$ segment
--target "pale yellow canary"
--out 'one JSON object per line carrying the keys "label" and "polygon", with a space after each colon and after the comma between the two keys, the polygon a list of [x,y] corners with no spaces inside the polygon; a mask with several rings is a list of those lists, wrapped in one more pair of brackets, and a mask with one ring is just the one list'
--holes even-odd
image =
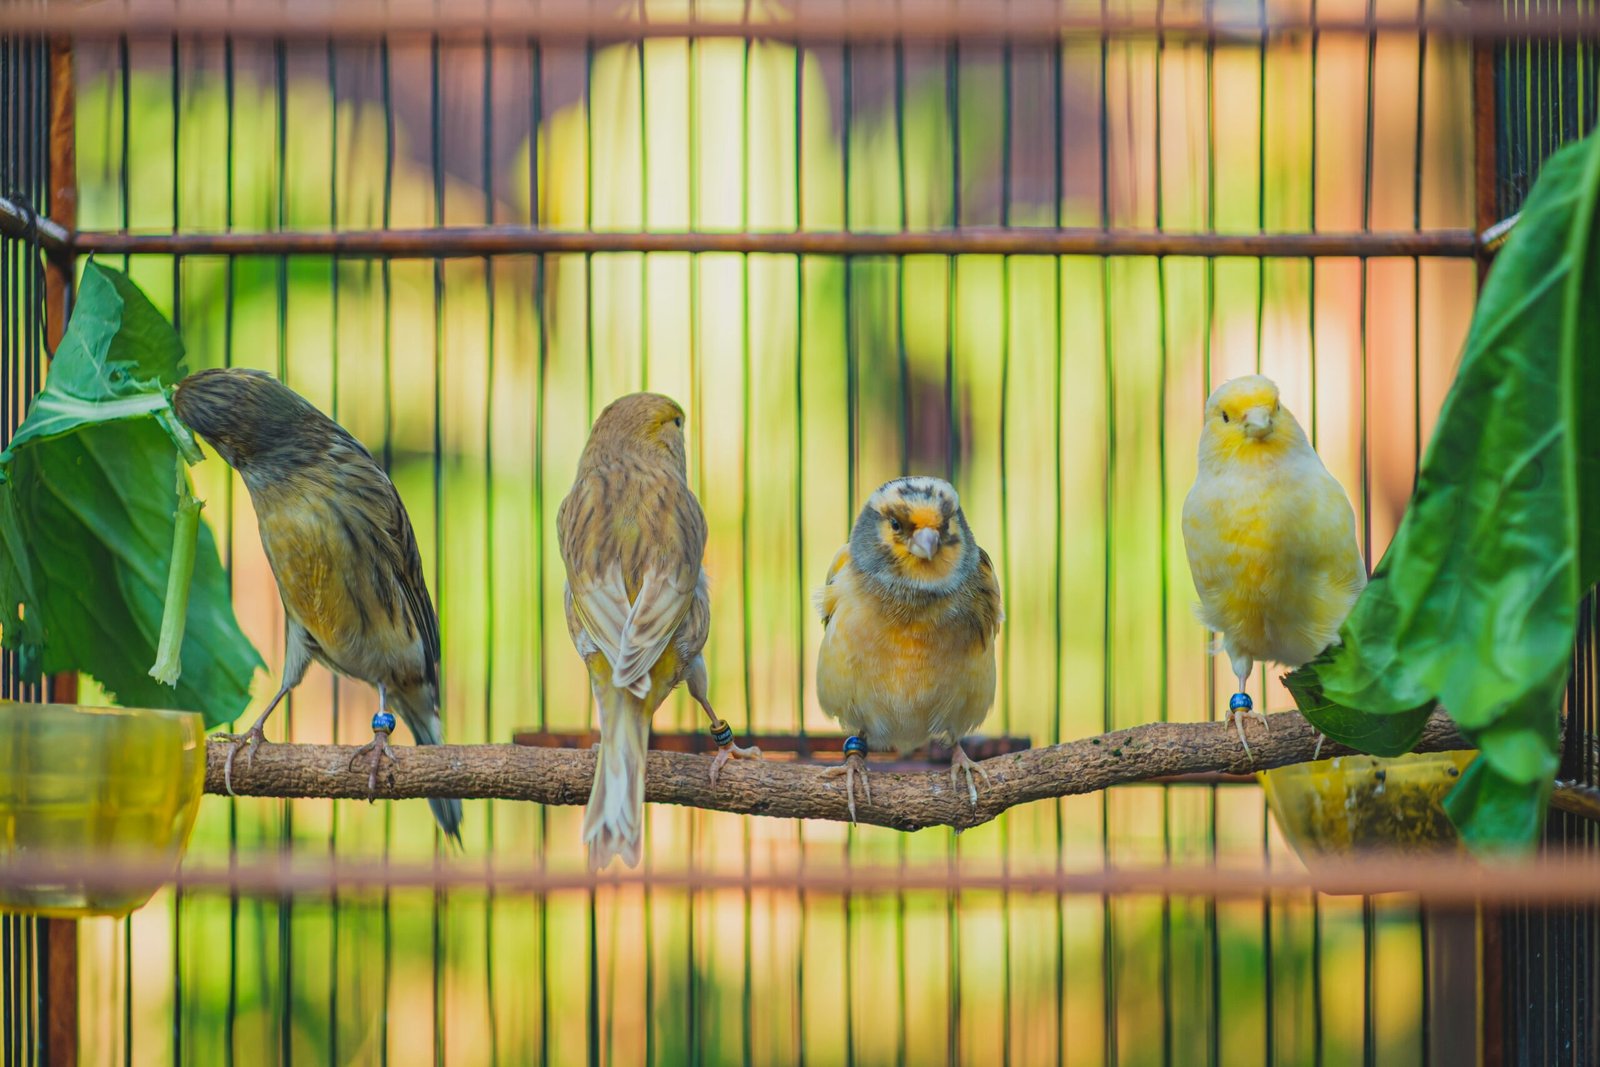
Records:
{"label": "pale yellow canary", "polygon": [[587,666],[601,732],[594,781],[581,829],[591,868],[599,870],[618,854],[630,868],[639,862],[642,836],[645,760],[651,716],[674,687],[683,682],[707,715],[720,749],[711,767],[712,782],[728,757],[759,757],[759,750],[733,745],[731,728],[717,717],[709,702],[707,670],[701,653],[709,634],[711,598],[702,564],[708,532],[703,512],[687,481],[683,409],[669,397],[640,392],[616,399],[598,416],[582,454],[573,487],[558,509],[557,524],[560,551],[567,572],[566,615],[570,636]]}
{"label": "pale yellow canary", "polygon": [[1197,477],[1182,510],[1182,529],[1202,623],[1219,635],[1239,685],[1227,717],[1235,721],[1247,753],[1242,716],[1253,708],[1245,686],[1256,661],[1274,662],[1291,669],[1311,660],[1337,639],[1339,628],[1367,582],[1367,571],[1357,538],[1353,508],[1342,486],[1326,469],[1293,415],[1281,403],[1275,382],[1253,374],[1225,382],[1207,399],[1199,448]]}
{"label": "pale yellow canary", "polygon": [[991,560],[974,539],[953,486],[935,477],[906,477],[885,484],[872,494],[856,521],[849,541],[836,555],[816,602],[825,627],[817,665],[817,695],[823,710],[850,731],[844,765],[823,774],[844,774],[851,819],[856,816],[855,777],[861,776],[865,801],[871,802],[865,759],[866,750],[908,752],[938,738],[952,746],[951,783],[963,772],[973,806],[978,797],[973,771],[988,781],[988,773],[968,757],[959,742],[983,722],[994,699],[996,684],[995,638],[1004,617],[999,586]]}

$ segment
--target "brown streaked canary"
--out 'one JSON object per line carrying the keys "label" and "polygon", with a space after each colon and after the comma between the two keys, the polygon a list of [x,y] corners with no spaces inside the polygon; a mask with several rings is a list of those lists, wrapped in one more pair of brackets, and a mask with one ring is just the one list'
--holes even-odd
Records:
{"label": "brown streaked canary", "polygon": [[[441,651],[438,625],[409,516],[391,480],[357,439],[291,389],[263,371],[213,368],[190,376],[178,385],[172,402],[179,418],[200,435],[241,475],[256,512],[262,544],[277,582],[286,617],[285,663],[279,691],[245,735],[223,735],[235,742],[225,768],[228,782],[239,747],[248,748],[247,762],[264,739],[263,725],[288,692],[300,683],[311,661],[377,687],[380,708],[373,720],[374,738],[360,753],[370,756],[369,789],[374,791],[382,758],[396,759],[387,742],[397,709],[419,744],[442,744],[438,668]],[[461,801],[432,798],[428,802],[441,829],[460,844]]]}
{"label": "brown streaked canary", "polygon": [[566,571],[566,617],[572,640],[586,664],[597,708],[601,736],[594,780],[582,827],[590,868],[600,870],[619,854],[627,866],[637,866],[642,838],[646,748],[652,715],[674,687],[683,682],[705,712],[720,748],[710,770],[712,782],[729,757],[759,758],[759,750],[734,745],[732,731],[709,704],[707,670],[701,653],[710,631],[710,597],[702,562],[708,533],[703,512],[687,481],[683,409],[669,397],[639,392],[614,400],[596,419],[580,459],[574,485],[557,512],[558,543]]}
{"label": "brown streaked canary", "polygon": [[[1293,668],[1310,661],[1337,639],[1339,629],[1367,582],[1367,571],[1357,538],[1353,508],[1342,486],[1325,467],[1292,414],[1282,404],[1274,381],[1252,374],[1222,383],[1206,402],[1196,478],[1182,510],[1182,530],[1203,624],[1219,634],[1239,685],[1228,710],[1248,755],[1242,717],[1253,710],[1246,686],[1256,660]],[[1264,713],[1253,712],[1266,725]]]}
{"label": "brown streaked canary", "polygon": [[852,820],[856,813],[854,780],[860,774],[866,802],[871,802],[865,759],[866,750],[909,752],[934,739],[945,739],[952,748],[951,781],[963,772],[973,806],[978,797],[973,771],[988,782],[988,773],[968,757],[959,742],[982,722],[994,700],[996,685],[995,638],[1004,616],[999,585],[990,557],[975,541],[952,485],[933,477],[906,477],[885,484],[872,494],[856,521],[849,542],[836,555],[816,602],[825,627],[817,668],[817,694],[823,710],[849,730],[844,766],[823,773],[844,775]]}

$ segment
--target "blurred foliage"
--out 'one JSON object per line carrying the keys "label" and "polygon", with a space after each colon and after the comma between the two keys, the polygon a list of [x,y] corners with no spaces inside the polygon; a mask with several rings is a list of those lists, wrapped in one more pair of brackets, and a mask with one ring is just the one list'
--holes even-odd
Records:
{"label": "blurred foliage", "polygon": [[1471,846],[1484,851],[1532,849],[1540,836],[1558,757],[1562,697],[1569,678],[1579,599],[1600,577],[1600,354],[1600,251],[1595,214],[1600,198],[1600,134],[1559,150],[1547,160],[1481,293],[1460,368],[1424,458],[1415,494],[1395,538],[1341,632],[1342,643],[1298,673],[1290,685],[1307,716],[1331,737],[1379,755],[1394,755],[1413,746],[1436,700],[1482,752],[1447,799],[1446,808]]}

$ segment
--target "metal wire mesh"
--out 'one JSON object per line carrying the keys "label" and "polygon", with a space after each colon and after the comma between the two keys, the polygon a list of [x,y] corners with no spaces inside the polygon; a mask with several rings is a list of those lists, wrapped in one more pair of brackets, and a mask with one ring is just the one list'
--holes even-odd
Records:
{"label": "metal wire mesh", "polygon": [[[712,695],[741,729],[826,732],[809,676],[819,636],[807,600],[867,490],[904,470],[953,478],[1008,596],[999,699],[986,728],[1047,742],[1151,720],[1213,718],[1219,686],[1196,623],[1176,522],[1205,394],[1227,376],[1269,372],[1354,500],[1369,560],[1391,537],[1471,313],[1471,245],[1436,255],[1183,255],[1180,234],[1459,233],[1473,226],[1469,45],[1404,29],[1353,36],[922,39],[805,43],[718,37],[610,42],[535,38],[84,37],[75,44],[81,229],[111,235],[230,233],[239,245],[180,255],[177,243],[116,258],[180,325],[193,365],[259,365],[282,376],[379,452],[413,514],[444,632],[447,738],[499,742],[516,730],[589,728],[586,686],[561,624],[561,565],[549,530],[591,417],[613,395],[642,386],[673,393],[690,411],[691,478],[712,523]],[[1021,809],[958,839],[651,810],[645,848],[651,870],[789,874],[795,890],[649,888],[541,895],[409,889],[272,897],[174,889],[123,923],[82,924],[84,1062],[1054,1062],[1058,1063],[1421,1062],[1429,1054],[1427,928],[1414,904],[1391,898],[1058,897],[962,890],[853,893],[806,886],[807,868],[982,860],[1016,873],[1259,855],[1268,865],[1294,862],[1254,789],[1146,785]],[[207,800],[191,852],[205,861],[266,852],[428,860],[435,846],[422,805]],[[1175,234],[1132,256],[596,250],[617,234],[1043,231]],[[254,235],[504,225],[577,233],[573,250],[444,259],[247,250]],[[242,622],[278,667],[282,619],[245,495],[219,463],[195,471],[226,552]],[[492,802],[467,806],[468,854],[577,867],[577,813]],[[373,695],[314,672],[277,719],[280,738],[360,741]],[[693,729],[696,713],[675,698],[656,725]],[[1262,707],[1287,708],[1287,696],[1261,678]]]}
{"label": "metal wire mesh", "polygon": [[[44,40],[0,38],[0,194],[33,216],[46,211],[48,179],[49,52]],[[19,237],[0,233],[0,441],[8,441],[40,383],[44,365],[44,277],[35,233],[24,231]],[[50,940],[46,921],[7,913],[0,916],[0,1039],[6,1066],[43,1062],[49,990],[45,964]],[[41,689],[21,682],[14,652],[0,652],[0,698],[14,700],[40,699]]]}

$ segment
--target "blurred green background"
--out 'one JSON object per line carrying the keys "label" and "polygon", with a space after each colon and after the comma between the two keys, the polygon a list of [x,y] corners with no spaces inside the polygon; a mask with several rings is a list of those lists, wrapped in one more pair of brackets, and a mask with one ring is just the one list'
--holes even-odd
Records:
{"label": "blurred green background", "polygon": [[[443,627],[446,738],[505,742],[517,728],[583,729],[591,722],[587,685],[564,628],[553,520],[594,414],[615,395],[643,387],[673,394],[689,411],[690,475],[711,523],[711,699],[739,731],[828,731],[810,676],[820,635],[809,598],[870,489],[903,471],[950,476],[1007,596],[999,699],[984,728],[1047,743],[1154,720],[1211,719],[1232,686],[1206,655],[1177,523],[1208,389],[1237,373],[1270,373],[1353,499],[1370,559],[1388,543],[1470,318],[1476,277],[1470,260],[565,254],[443,261],[132,256],[127,269],[183,331],[192,368],[228,363],[274,370],[383,457],[412,513]],[[1139,41],[819,47],[704,39],[595,47],[514,42],[83,42],[77,47],[80,226],[137,232],[313,230],[532,222],[560,230],[831,230],[1053,225],[1234,232],[1471,226],[1470,53],[1464,44],[1394,36],[1279,37],[1269,46]],[[530,898],[469,892],[265,899],[165,893],[128,921],[83,924],[85,1063],[758,1062],[1349,1063],[1371,1042],[1381,1064],[1421,1058],[1422,932],[1413,904],[1289,895],[1257,902],[910,893],[850,897],[794,892],[603,891]],[[807,865],[1000,864],[1015,872],[1172,861],[1295,864],[1254,789],[1144,786],[1025,807],[959,837],[649,809],[645,861],[652,869],[803,874]],[[190,855],[433,856],[436,834],[424,804],[205,799]],[[282,659],[282,615],[243,487],[214,458],[194,471],[230,565],[241,622],[271,663],[251,715],[271,696]],[[579,809],[470,801],[466,855],[580,870]],[[300,741],[365,741],[376,694],[314,668],[268,735]],[[698,711],[678,694],[656,716],[659,729],[699,729]],[[1292,704],[1260,671],[1254,681],[1272,711]],[[1362,3],[1320,5],[1356,18]]]}

